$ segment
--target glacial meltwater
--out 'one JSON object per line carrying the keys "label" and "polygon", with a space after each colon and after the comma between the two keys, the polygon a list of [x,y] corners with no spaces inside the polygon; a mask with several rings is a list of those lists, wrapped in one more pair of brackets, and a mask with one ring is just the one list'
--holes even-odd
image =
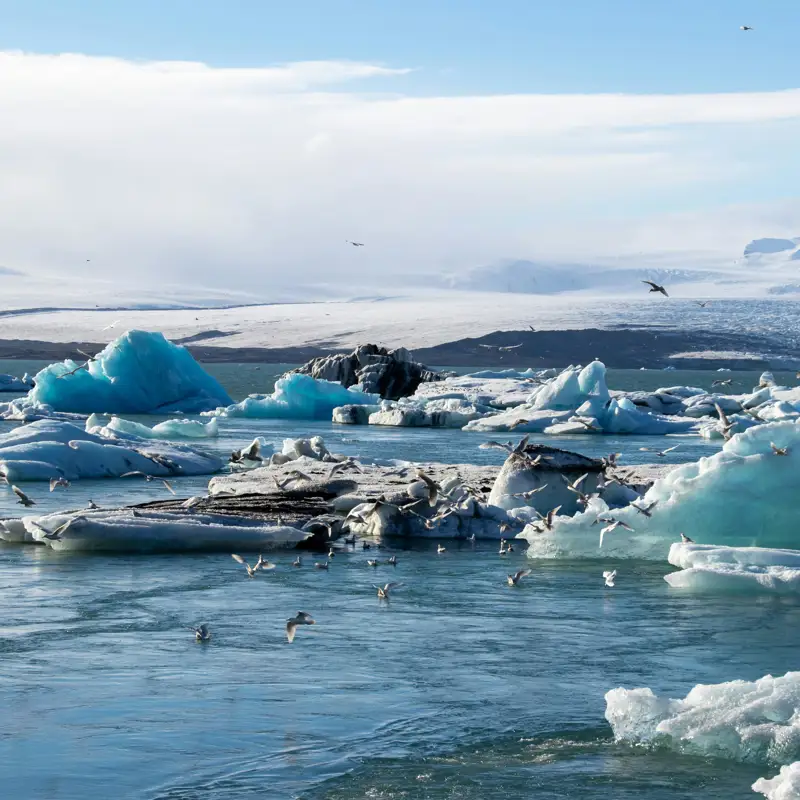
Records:
{"label": "glacial meltwater", "polygon": [[[270,553],[277,567],[252,579],[227,554],[151,555],[69,554],[34,545],[0,545],[0,796],[21,800],[304,798],[308,800],[559,798],[742,800],[758,797],[750,787],[758,777],[776,775],[780,765],[677,753],[668,747],[616,744],[604,716],[608,689],[650,687],[657,695],[683,699],[693,686],[782,674],[799,667],[800,603],[793,595],[690,594],[670,587],[662,577],[675,569],[665,561],[529,561],[521,547],[502,557],[495,542],[448,542],[442,554],[434,540],[389,543],[379,551],[339,545],[327,571],[312,568],[319,556],[304,554],[302,568],[291,567],[295,552]],[[279,447],[283,438],[319,433],[332,451],[358,456],[446,462],[503,463],[504,452],[478,449],[490,436],[453,430],[397,429],[274,420],[220,419],[220,438],[191,443],[223,455],[261,435]],[[83,507],[90,499],[107,508],[163,497],[163,486],[134,479],[79,481],[50,493],[46,484],[24,484],[40,512]],[[619,450],[626,465],[654,460],[639,447],[665,447],[663,437],[530,436],[535,440],[597,456]],[[270,389],[276,366],[209,365],[234,398]],[[717,373],[610,372],[610,385],[621,390],[675,384],[708,386]],[[664,463],[689,461],[717,452],[720,442],[673,435]],[[313,615],[316,625],[300,627],[292,645],[286,643],[284,623],[300,609]],[[208,476],[174,480],[180,498],[204,492]],[[0,518],[24,512],[7,487],[0,486]],[[389,601],[378,600],[375,584],[402,582]],[[528,566],[534,571],[516,587],[508,587],[505,575]],[[192,626],[207,622],[213,638],[196,643]],[[397,554],[398,566],[368,567],[368,557],[386,558]],[[757,383],[758,374],[731,373],[743,390]],[[616,586],[605,588],[602,572],[617,568]],[[17,372],[16,362],[0,362],[0,372]],[[132,417],[150,425],[164,418]]]}

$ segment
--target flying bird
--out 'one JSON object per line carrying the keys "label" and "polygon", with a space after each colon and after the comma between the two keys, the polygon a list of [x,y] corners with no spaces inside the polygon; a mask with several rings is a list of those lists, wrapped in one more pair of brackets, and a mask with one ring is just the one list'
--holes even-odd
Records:
{"label": "flying bird", "polygon": [[640,281],[644,283],[651,286],[650,293],[660,293],[667,297],[669,296],[664,286],[658,284],[652,281],[645,280]]}
{"label": "flying bird", "polygon": [[521,347],[524,343],[520,343],[508,346],[504,346],[484,344],[480,344],[479,346],[487,349],[495,349],[499,351],[509,351]]}
{"label": "flying bird", "polygon": [[519,493],[515,493],[510,496],[514,497],[518,497],[523,499],[527,501],[531,499],[534,495],[542,491],[547,488],[548,484],[541,485],[541,486],[526,492]]}
{"label": "flying bird", "polygon": [[710,305],[710,301],[695,301],[693,302],[699,306],[699,307],[704,308]]}
{"label": "flying bird", "polygon": [[610,533],[621,527],[633,533],[633,528],[620,520],[614,519],[600,531],[599,547],[602,548],[605,535]]}
{"label": "flying bird", "polygon": [[147,483],[155,480],[160,480],[164,486],[171,494],[176,495],[175,491],[170,483],[166,480],[137,470],[122,474],[120,478],[135,477],[143,477]]}
{"label": "flying bird", "polygon": [[389,600],[389,592],[404,585],[403,583],[391,582],[390,583],[386,583],[383,587],[375,585],[372,586],[377,590],[377,596],[381,599]]}
{"label": "flying bird", "polygon": [[631,503],[631,507],[646,517],[650,518],[652,515],[652,510],[658,503],[657,499],[648,505],[644,506],[640,506],[635,503]]}
{"label": "flying bird", "polygon": [[[789,447],[780,447],[776,446],[773,442],[770,442],[770,446],[774,454],[780,456],[787,456],[789,451]],[[11,488],[16,492],[17,492],[16,486]]]}
{"label": "flying bird", "polygon": [[248,576],[252,578],[255,577],[257,571],[258,571],[259,566],[258,562],[256,566],[252,567],[246,562],[244,558],[237,554],[231,554],[231,557],[240,564],[244,566],[246,569]]}
{"label": "flying bird", "polygon": [[263,557],[260,553],[258,559],[254,567],[254,571],[259,569],[264,570],[270,570],[275,568],[275,564],[263,558]]}
{"label": "flying bird", "polygon": [[116,320],[109,325],[101,329],[101,332],[115,328],[117,324],[119,324],[120,320]]}
{"label": "flying bird", "polygon": [[60,476],[59,478],[51,478],[49,484],[50,492],[53,492],[56,488],[61,487],[67,488],[71,485],[69,480]]}
{"label": "flying bird", "polygon": [[740,30],[743,31],[751,31],[755,29],[751,26],[745,25],[741,26],[740,25]]}
{"label": "flying bird", "polygon": [[734,423],[730,422],[722,408],[715,402],[715,408],[718,414],[720,427],[723,438],[727,441],[732,437],[731,431],[734,426]]}
{"label": "flying bird", "polygon": [[16,486],[12,484],[11,488],[13,492],[18,498],[18,503],[26,507],[29,507],[37,504],[30,498],[20,489]]}
{"label": "flying bird", "polygon": [[547,530],[552,530],[554,517],[556,516],[561,507],[561,504],[555,508],[550,510],[546,515],[542,515],[538,510],[534,508],[534,512],[539,516],[540,520],[544,525]]}
{"label": "flying bird", "polygon": [[711,387],[713,388],[717,386],[730,386],[732,382],[731,378],[726,379],[719,379],[712,381]]}
{"label": "flying bird", "polygon": [[615,587],[615,579],[617,575],[617,570],[611,571],[604,571],[603,576],[605,583],[607,587]]}
{"label": "flying bird", "polygon": [[296,628],[301,625],[312,625],[316,624],[314,619],[307,613],[302,611],[298,611],[296,616],[287,620],[286,625],[286,633],[288,642],[292,643],[295,637]]}
{"label": "flying bird", "polygon": [[655,455],[659,457],[665,457],[667,453],[676,450],[680,445],[679,444],[672,447],[666,449],[662,451],[656,450],[652,448],[646,447],[639,447],[640,451],[654,452]]}
{"label": "flying bird", "polygon": [[507,575],[507,581],[509,586],[518,586],[521,579],[531,574],[532,570],[530,569],[524,569],[516,572],[516,573]]}
{"label": "flying bird", "polygon": [[348,243],[355,247],[363,247],[364,243],[347,240],[346,239],[346,243]]}

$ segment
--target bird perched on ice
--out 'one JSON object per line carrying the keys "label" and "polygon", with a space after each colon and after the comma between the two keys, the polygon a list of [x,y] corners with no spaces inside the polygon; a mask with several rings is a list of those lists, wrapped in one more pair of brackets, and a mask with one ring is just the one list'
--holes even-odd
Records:
{"label": "bird perched on ice", "polygon": [[312,625],[316,624],[314,619],[307,613],[302,611],[298,611],[296,616],[287,620],[286,625],[286,633],[288,642],[292,644],[294,637],[295,639],[296,628],[301,625]]}
{"label": "bird perched on ice", "polygon": [[521,579],[531,574],[532,570],[530,569],[524,569],[516,572],[516,573],[507,575],[507,582],[509,586],[518,586]]}
{"label": "bird perched on ice", "polygon": [[611,571],[604,571],[603,576],[605,583],[607,587],[615,587],[615,579],[617,575],[617,570]]}
{"label": "bird perched on ice", "polygon": [[37,504],[20,489],[16,486],[12,484],[11,488],[13,492],[18,498],[17,502],[25,507],[29,507]]}
{"label": "bird perched on ice", "polygon": [[201,642],[208,642],[211,638],[211,634],[207,624],[198,625],[200,626],[189,628],[195,632],[196,641]]}
{"label": "bird perched on ice", "polygon": [[683,533],[680,533],[681,541],[681,542],[686,544],[689,543],[694,543],[694,540],[689,537]]}
{"label": "bird perched on ice", "polygon": [[656,283],[652,281],[646,280],[640,281],[650,286],[650,293],[660,293],[667,297],[669,296],[665,287]]}

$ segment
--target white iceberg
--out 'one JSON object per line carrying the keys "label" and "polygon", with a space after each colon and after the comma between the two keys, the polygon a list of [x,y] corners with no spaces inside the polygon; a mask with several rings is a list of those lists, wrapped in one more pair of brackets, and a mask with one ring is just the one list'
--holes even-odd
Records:
{"label": "white iceberg", "polygon": [[695,686],[683,700],[656,696],[650,688],[627,689],[619,688],[609,691],[605,696],[607,706],[605,715],[618,741],[634,744],[666,747],[682,753],[704,757],[721,758],[746,762],[765,762],[788,763],[800,757],[800,672],[790,672],[780,677],[767,676],[752,682],[738,680],[720,684]]}
{"label": "white iceberg", "polygon": [[212,418],[207,424],[196,420],[180,419],[170,419],[150,427],[140,423],[113,416],[104,425],[100,415],[93,414],[86,420],[85,431],[105,436],[120,434],[135,436],[145,439],[163,439],[161,440],[215,438],[219,436],[219,428],[217,418]]}
{"label": "white iceberg", "polygon": [[46,406],[55,411],[86,413],[129,413],[151,414],[176,412],[197,413],[233,402],[221,385],[200,366],[186,349],[167,340],[162,334],[134,330],[127,332],[112,342],[82,369],[81,363],[70,360],[52,364],[35,375],[36,386],[27,394],[26,403],[32,406]]}
{"label": "white iceberg", "polygon": [[[120,509],[121,510],[75,512],[67,514],[60,513],[39,517],[23,517],[22,521],[32,540],[49,546],[59,551],[150,552],[215,551],[230,552],[238,550],[259,551],[293,547],[311,537],[312,533],[289,526],[271,524],[239,516],[209,513],[191,513],[169,512],[144,509]],[[59,538],[52,539],[45,536],[60,528]]]}
{"label": "white iceberg", "polygon": [[752,786],[753,791],[763,794],[769,800],[798,800],[800,796],[800,760],[791,764],[782,766],[778,775],[771,779],[763,778],[758,779]]}
{"label": "white iceberg", "polygon": [[794,594],[800,592],[800,551],[751,547],[730,547],[678,542],[671,546],[668,558],[670,564],[679,567],[681,571],[666,575],[665,579],[672,587],[700,591],[714,591],[739,593],[762,592]]}
{"label": "white iceberg", "polygon": [[52,478],[62,477],[69,479],[117,477],[130,471],[140,471],[159,477],[213,474],[223,467],[222,461],[216,456],[182,445],[144,439],[126,434],[102,434],[91,433],[72,423],[55,420],[40,420],[0,435],[0,474],[4,474],[10,483],[29,481],[46,481]]}
{"label": "white iceberg", "polygon": [[304,374],[292,373],[277,380],[273,394],[255,394],[238,403],[219,408],[208,413],[218,417],[232,417],[311,420],[330,420],[334,408],[347,405],[380,405],[380,397],[344,387],[338,383],[313,378]]}
{"label": "white iceberg", "polygon": [[9,374],[0,374],[0,393],[5,392],[28,392],[31,388],[30,384],[26,384],[24,381]]}
{"label": "white iceberg", "polygon": [[611,515],[632,527],[633,532],[618,528],[599,545],[597,517],[610,513],[603,499],[593,499],[586,512],[570,517],[558,516],[551,530],[541,533],[527,529],[523,534],[530,544],[528,554],[532,557],[601,557],[662,559],[682,532],[696,541],[732,546],[755,546],[769,548],[792,548],[800,543],[795,499],[800,491],[800,426],[793,422],[776,422],[753,427],[727,441],[721,451],[710,457],[676,467],[654,483],[637,505],[649,510],[647,516],[631,506],[614,510]]}

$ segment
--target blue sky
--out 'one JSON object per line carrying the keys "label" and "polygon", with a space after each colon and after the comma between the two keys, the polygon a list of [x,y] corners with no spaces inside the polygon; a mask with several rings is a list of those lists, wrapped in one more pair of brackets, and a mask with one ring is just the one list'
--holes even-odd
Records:
{"label": "blue sky", "polygon": [[[797,38],[800,27],[800,4],[795,0],[485,0],[183,0],[0,0],[0,48],[47,53],[72,52],[140,59],[182,59],[203,61],[218,66],[255,66],[310,59],[348,59],[419,68],[394,88],[419,94],[453,94],[521,92],[695,92],[763,90],[792,87],[800,81],[797,68]],[[754,25],[755,31],[746,34],[738,30],[741,24]]]}

